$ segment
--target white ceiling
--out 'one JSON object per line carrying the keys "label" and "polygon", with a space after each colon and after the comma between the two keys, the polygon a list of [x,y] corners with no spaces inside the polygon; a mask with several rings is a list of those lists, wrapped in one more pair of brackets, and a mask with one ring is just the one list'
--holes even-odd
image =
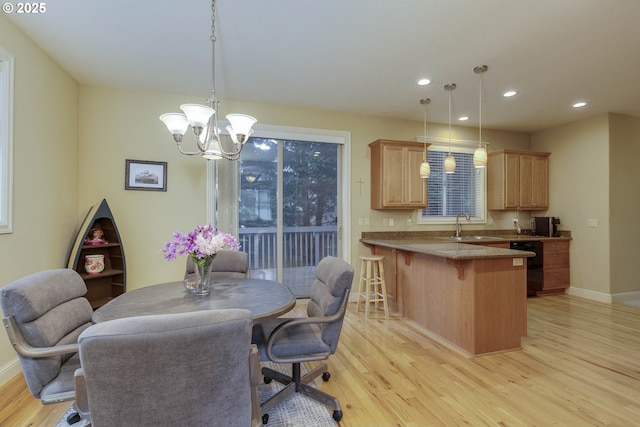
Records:
{"label": "white ceiling", "polygon": [[[314,1],[288,0],[218,0],[216,28],[216,89],[218,98],[324,109],[422,121],[424,112],[419,98],[431,97],[430,121],[448,123],[448,94],[442,87],[449,82],[458,84],[453,94],[453,116],[469,114],[468,126],[477,126],[480,77],[473,72],[474,66],[486,64],[489,68],[484,77],[483,127],[529,132],[611,111],[640,117],[640,0],[336,0]],[[81,83],[129,89],[171,92],[208,98],[211,84],[210,3],[206,0],[57,0],[46,2],[46,13],[38,14],[4,14],[30,36]],[[417,87],[416,80],[427,76],[433,82],[427,87]],[[586,100],[589,104],[579,111],[570,107],[577,100]],[[520,93],[511,99],[500,96],[508,88]]]}

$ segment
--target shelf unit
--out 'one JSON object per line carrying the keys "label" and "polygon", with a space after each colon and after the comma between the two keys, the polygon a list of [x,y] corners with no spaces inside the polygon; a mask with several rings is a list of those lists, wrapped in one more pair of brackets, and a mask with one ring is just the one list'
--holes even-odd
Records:
{"label": "shelf unit", "polygon": [[[68,268],[77,271],[85,282],[87,289],[86,297],[95,310],[126,291],[126,265],[124,252],[120,236],[110,209],[105,199],[100,203],[91,207],[77,234],[68,259]],[[87,274],[84,267],[84,260],[86,255],[104,255],[104,270],[99,273]],[[85,241],[96,227],[103,231],[105,243],[101,244],[86,244]]]}

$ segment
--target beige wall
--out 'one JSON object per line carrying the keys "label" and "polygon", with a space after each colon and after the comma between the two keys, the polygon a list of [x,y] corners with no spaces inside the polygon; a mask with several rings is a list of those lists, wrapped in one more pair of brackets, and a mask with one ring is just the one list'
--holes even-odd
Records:
{"label": "beige wall", "polygon": [[[0,234],[0,286],[25,275],[45,269],[65,267],[71,241],[78,225],[78,85],[73,79],[10,22],[0,14],[0,46],[15,55],[13,190],[13,234]],[[0,333],[0,381],[19,372],[15,354],[4,333]]]}
{"label": "beige wall", "polygon": [[610,157],[609,161],[610,173],[610,186],[609,190],[610,210],[610,224],[611,252],[610,256],[611,274],[611,294],[618,294],[629,292],[640,291],[640,247],[638,243],[640,239],[640,193],[636,185],[640,184],[637,162],[640,157],[640,118],[617,114],[610,114]]}
{"label": "beige wall", "polygon": [[[560,229],[571,230],[573,238],[571,245],[571,289],[579,288],[589,292],[610,294],[610,243],[609,194],[610,190],[609,165],[609,115],[603,114],[590,119],[570,123],[533,134],[531,148],[536,151],[552,151],[550,158],[550,209],[547,215],[560,217],[562,223]],[[587,227],[587,219],[594,219],[598,221],[598,228]]]}

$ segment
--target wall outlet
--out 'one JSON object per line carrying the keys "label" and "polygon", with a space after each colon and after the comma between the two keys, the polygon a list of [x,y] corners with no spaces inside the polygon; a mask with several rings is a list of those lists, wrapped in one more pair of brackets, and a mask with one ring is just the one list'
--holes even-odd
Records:
{"label": "wall outlet", "polygon": [[513,223],[514,225],[518,225],[519,223],[519,219],[517,218],[513,218]]}

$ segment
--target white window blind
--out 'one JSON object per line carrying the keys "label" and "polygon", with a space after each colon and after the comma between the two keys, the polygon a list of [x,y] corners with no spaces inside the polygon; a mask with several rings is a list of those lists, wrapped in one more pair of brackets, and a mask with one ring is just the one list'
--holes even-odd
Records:
{"label": "white window blind", "polygon": [[419,223],[449,223],[454,222],[457,215],[463,212],[469,214],[473,222],[480,223],[485,222],[486,218],[485,202],[486,198],[485,193],[486,184],[485,177],[485,169],[476,169],[473,165],[473,149],[455,147],[451,151],[456,160],[456,168],[454,174],[445,174],[444,169],[444,160],[450,148],[443,146],[433,145],[429,147],[428,158],[431,168],[431,174],[428,180],[428,208],[421,211]]}

